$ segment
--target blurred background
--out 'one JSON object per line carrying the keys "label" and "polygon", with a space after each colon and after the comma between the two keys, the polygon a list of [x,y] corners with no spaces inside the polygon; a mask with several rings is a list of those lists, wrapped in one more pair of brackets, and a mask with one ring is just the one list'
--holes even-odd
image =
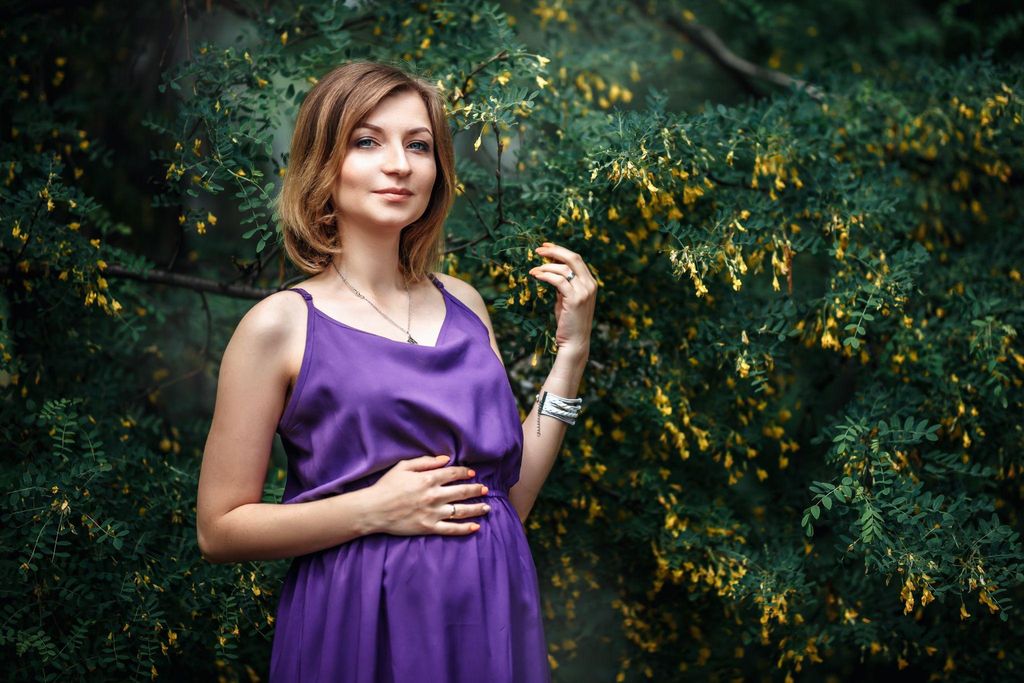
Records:
{"label": "blurred background", "polygon": [[[9,680],[266,680],[276,598],[288,561],[211,565],[194,544],[196,484],[224,347],[240,317],[261,297],[305,278],[285,259],[270,206],[284,176],[296,109],[317,77],[348,58],[387,59],[426,77],[445,91],[456,142],[460,195],[449,222],[445,270],[476,285],[487,301],[524,417],[553,357],[552,300],[524,273],[538,261],[531,248],[548,239],[580,253],[601,283],[590,364],[581,391],[589,410],[573,430],[527,527],[543,590],[552,677],[557,681],[836,680],[897,674],[916,681],[1020,677],[1021,512],[1021,237],[1023,8],[1012,2],[547,1],[490,3],[169,2],[4,2],[0,88],[0,426],[4,439],[0,648]],[[280,501],[287,463],[276,442],[264,501]]]}

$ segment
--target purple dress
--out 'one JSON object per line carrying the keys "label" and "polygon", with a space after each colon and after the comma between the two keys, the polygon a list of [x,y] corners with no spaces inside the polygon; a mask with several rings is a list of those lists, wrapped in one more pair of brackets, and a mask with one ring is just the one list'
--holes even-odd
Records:
{"label": "purple dress", "polygon": [[295,387],[278,426],[288,460],[288,475],[282,503],[300,503],[370,486],[399,460],[443,453],[453,457],[445,466],[464,465],[476,470],[476,477],[456,480],[455,485],[481,481],[489,493],[458,502],[488,502],[492,509],[483,516],[449,521],[481,523],[481,529],[464,536],[369,534],[324,550],[293,558],[280,594],[270,665],[270,683],[470,683],[533,683],[551,681],[536,570],[522,523],[506,495],[519,478],[524,436],[517,406],[505,369],[490,345],[487,329],[478,316],[431,277],[445,299],[446,315],[435,347],[405,343],[345,325],[316,309],[308,291],[292,289],[304,297],[308,308],[305,351]]}

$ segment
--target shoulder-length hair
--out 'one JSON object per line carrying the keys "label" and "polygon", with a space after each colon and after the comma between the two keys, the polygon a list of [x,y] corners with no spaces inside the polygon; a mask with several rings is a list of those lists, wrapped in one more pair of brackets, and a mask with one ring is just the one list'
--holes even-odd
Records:
{"label": "shoulder-length hair", "polygon": [[318,81],[304,99],[297,118],[282,190],[276,201],[276,210],[281,222],[286,254],[299,269],[309,274],[321,273],[343,249],[332,194],[353,131],[383,99],[398,92],[411,91],[420,95],[426,106],[433,133],[436,176],[428,205],[420,217],[401,231],[399,249],[399,265],[406,283],[418,282],[436,266],[440,266],[444,251],[444,222],[454,200],[456,183],[453,145],[442,94],[434,85],[395,66],[372,61],[353,61],[333,69]]}

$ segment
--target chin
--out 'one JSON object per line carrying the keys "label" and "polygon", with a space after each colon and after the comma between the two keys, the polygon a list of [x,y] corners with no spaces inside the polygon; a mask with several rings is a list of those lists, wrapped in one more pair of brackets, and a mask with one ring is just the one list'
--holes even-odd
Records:
{"label": "chin", "polygon": [[371,220],[370,223],[380,230],[401,231],[408,227],[420,218],[423,215],[421,214],[414,217],[397,220],[387,220],[381,219],[375,220]]}

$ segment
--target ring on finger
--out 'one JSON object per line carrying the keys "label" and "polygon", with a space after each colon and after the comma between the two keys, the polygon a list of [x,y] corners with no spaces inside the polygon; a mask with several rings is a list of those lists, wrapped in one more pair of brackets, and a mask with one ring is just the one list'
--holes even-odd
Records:
{"label": "ring on finger", "polygon": [[454,503],[449,503],[452,507],[452,512],[450,516],[450,518],[454,518],[456,515],[456,507]]}
{"label": "ring on finger", "polygon": [[560,272],[567,281],[572,281],[576,276],[576,274],[572,268],[572,267],[567,264],[558,264],[565,267],[569,271],[567,275]]}

